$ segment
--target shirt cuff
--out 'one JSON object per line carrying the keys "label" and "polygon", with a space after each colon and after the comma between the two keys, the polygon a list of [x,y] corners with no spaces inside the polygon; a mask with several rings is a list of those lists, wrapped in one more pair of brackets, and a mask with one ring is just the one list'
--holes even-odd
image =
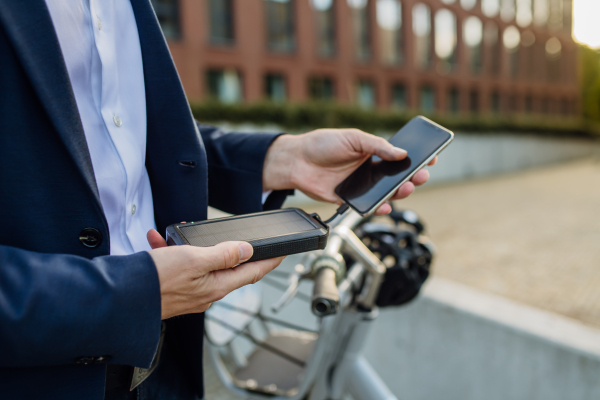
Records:
{"label": "shirt cuff", "polygon": [[268,190],[270,191],[266,191],[262,193],[262,205],[264,205],[268,197],[272,192],[272,190]]}

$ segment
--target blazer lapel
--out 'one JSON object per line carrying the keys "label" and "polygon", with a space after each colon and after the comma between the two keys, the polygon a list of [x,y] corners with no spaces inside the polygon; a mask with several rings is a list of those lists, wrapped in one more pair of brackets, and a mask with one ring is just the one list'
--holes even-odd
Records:
{"label": "blazer lapel", "polygon": [[[143,59],[148,127],[146,162],[153,189],[156,223],[160,230],[165,229],[166,225],[185,217],[175,214],[183,209],[185,213],[193,212],[197,219],[206,219],[207,191],[207,177],[205,151],[177,72],[158,22],[149,0],[131,0],[139,35]],[[192,376],[197,393],[202,397],[203,389],[202,356],[204,314],[191,314],[167,321],[167,335],[175,336],[182,346],[176,350],[178,357]],[[171,171],[170,183],[182,173],[173,170],[172,154],[178,154],[182,149],[197,157],[199,167],[194,170],[197,177],[195,181],[196,190],[190,190],[190,196],[165,196],[160,189],[164,188],[165,174],[161,180],[156,177],[158,170],[167,175]],[[173,131],[179,133],[175,141],[172,135]]]}
{"label": "blazer lapel", "polygon": [[0,21],[12,43],[19,58],[54,126],[72,157],[76,165],[96,199],[98,206],[102,209],[88,148],[74,95],[60,47],[48,9],[44,0],[0,0]]}
{"label": "blazer lapel", "polygon": [[[155,219],[157,226],[161,231],[174,222],[195,215],[196,220],[205,219],[208,199],[208,185],[207,166],[204,145],[189,106],[186,96],[170,52],[151,4],[150,0],[131,0],[138,31],[142,56],[146,97],[147,130],[146,165],[152,186],[155,211]],[[192,174],[195,176],[194,189],[183,197],[172,196],[171,190],[177,188],[176,181]],[[193,171],[189,168],[183,176],[178,161],[191,156],[198,166]]]}

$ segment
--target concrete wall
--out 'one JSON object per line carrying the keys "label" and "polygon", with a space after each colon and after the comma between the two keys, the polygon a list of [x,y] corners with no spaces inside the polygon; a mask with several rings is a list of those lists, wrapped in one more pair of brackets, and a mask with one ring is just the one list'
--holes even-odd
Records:
{"label": "concrete wall", "polygon": [[369,338],[365,353],[374,368],[400,399],[421,400],[537,400],[585,400],[600,399],[600,331],[563,317],[521,305],[499,297],[480,292],[469,287],[438,278],[431,278],[418,300],[403,308],[383,310]]}
{"label": "concrete wall", "polygon": [[438,165],[431,169],[431,178],[430,183],[439,183],[513,172],[583,158],[600,155],[600,144],[586,139],[569,139],[547,138],[525,135],[521,136],[504,134],[462,134],[458,133],[454,142],[443,152]]}

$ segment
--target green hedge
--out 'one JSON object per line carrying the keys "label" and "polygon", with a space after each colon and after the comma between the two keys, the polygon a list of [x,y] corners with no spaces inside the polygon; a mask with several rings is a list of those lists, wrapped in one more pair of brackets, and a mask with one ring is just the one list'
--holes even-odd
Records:
{"label": "green hedge", "polygon": [[[206,123],[226,121],[232,123],[274,124],[297,131],[325,127],[335,128],[352,127],[374,132],[384,130],[395,131],[417,114],[386,111],[372,111],[350,106],[331,103],[308,103],[298,104],[261,102],[263,103],[227,105],[218,102],[191,103],[192,112],[197,119]],[[600,126],[596,123],[577,118],[570,118],[545,116],[501,115],[454,116],[442,115],[428,115],[431,119],[450,129],[462,132],[500,132],[531,133],[576,136],[600,137]]]}

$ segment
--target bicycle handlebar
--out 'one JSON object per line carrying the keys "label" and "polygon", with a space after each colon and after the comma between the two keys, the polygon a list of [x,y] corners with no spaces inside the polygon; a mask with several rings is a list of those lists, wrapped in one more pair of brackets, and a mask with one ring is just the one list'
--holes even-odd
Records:
{"label": "bicycle handlebar", "polygon": [[339,294],[336,282],[336,273],[332,268],[326,267],[321,267],[316,273],[313,290],[312,303],[312,310],[314,314],[321,317],[336,313],[339,306]]}

